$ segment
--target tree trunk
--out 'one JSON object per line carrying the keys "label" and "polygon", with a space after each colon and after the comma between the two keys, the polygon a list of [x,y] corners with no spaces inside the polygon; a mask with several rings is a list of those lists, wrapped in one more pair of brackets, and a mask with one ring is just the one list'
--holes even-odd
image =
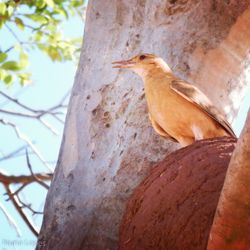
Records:
{"label": "tree trunk", "polygon": [[235,249],[240,250],[248,250],[250,247],[250,203],[249,205],[250,197],[249,187],[250,177],[250,109],[247,117],[247,121],[239,139],[229,165],[225,181],[215,216],[208,244],[208,250],[218,250],[222,249],[233,250]]}
{"label": "tree trunk", "polygon": [[69,106],[60,154],[53,181],[47,197],[44,220],[36,249],[116,249],[118,240],[118,229],[127,199],[133,190],[147,174],[154,164],[176,148],[176,144],[166,141],[155,134],[148,121],[146,104],[143,93],[143,86],[141,80],[131,72],[111,69],[111,62],[115,60],[126,59],[140,52],[154,53],[164,58],[177,75],[199,86],[215,103],[226,111],[231,121],[239,109],[240,102],[246,90],[246,74],[250,59],[247,54],[250,45],[249,14],[247,7],[250,1],[218,1],[158,0],[154,1],[138,0],[90,0],[88,5],[83,47]]}

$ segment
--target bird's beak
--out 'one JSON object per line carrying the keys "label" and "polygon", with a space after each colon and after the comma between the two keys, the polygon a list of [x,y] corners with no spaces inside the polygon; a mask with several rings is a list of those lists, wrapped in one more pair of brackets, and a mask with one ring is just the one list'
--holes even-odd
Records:
{"label": "bird's beak", "polygon": [[114,64],[113,68],[130,68],[134,67],[135,63],[136,64],[133,60],[134,59],[128,59],[130,60],[118,61],[112,62],[112,64]]}

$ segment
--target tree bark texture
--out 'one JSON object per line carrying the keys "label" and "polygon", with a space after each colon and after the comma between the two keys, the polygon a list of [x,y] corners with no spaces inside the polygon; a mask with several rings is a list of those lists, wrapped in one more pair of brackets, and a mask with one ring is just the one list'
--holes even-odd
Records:
{"label": "tree bark texture", "polygon": [[250,112],[249,110],[246,123],[239,139],[229,165],[225,181],[220,198],[209,239],[209,242],[207,250],[218,250],[222,249],[233,250],[235,249],[240,250],[246,250],[250,249],[250,194],[249,190],[250,176]]}
{"label": "tree bark texture", "polygon": [[235,139],[225,137],[223,138],[214,138],[197,142],[189,146],[174,152],[169,155],[155,166],[148,177],[137,187],[130,198],[121,223],[120,231],[119,250],[206,250],[207,243],[210,230],[227,169],[231,156],[235,146]]}
{"label": "tree bark texture", "polygon": [[133,190],[149,172],[153,165],[169,153],[177,148],[176,144],[166,141],[155,134],[148,120],[142,82],[138,77],[129,71],[112,69],[111,62],[115,60],[126,59],[141,52],[154,53],[164,58],[177,75],[199,86],[216,104],[224,109],[230,118],[234,117],[246,90],[247,74],[249,62],[248,50],[250,45],[249,12],[248,6],[250,1],[239,1],[158,0],[154,1],[144,0],[90,0],[88,6],[83,47],[69,106],[60,154],[53,181],[47,197],[44,220],[36,249],[117,249],[118,229],[127,199]]}

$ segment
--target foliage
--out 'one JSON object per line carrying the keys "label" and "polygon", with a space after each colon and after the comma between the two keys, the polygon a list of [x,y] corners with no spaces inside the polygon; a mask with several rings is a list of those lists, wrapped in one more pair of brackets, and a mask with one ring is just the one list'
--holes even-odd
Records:
{"label": "foliage", "polygon": [[63,21],[73,15],[83,15],[84,0],[8,0],[6,1],[0,2],[0,32],[9,33],[13,38],[13,44],[4,44],[3,39],[0,45],[0,81],[4,82],[6,85],[10,85],[16,81],[23,85],[29,83],[31,79],[31,74],[28,70],[29,60],[29,51],[32,49],[37,49],[45,53],[54,61],[63,61],[76,59],[81,46],[81,38],[70,39],[64,38],[61,29],[62,20]]}

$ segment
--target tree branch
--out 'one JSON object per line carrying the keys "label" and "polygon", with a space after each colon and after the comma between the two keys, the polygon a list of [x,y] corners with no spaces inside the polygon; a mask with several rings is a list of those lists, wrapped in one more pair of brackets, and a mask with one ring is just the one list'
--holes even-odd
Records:
{"label": "tree branch", "polygon": [[16,156],[20,156],[17,154],[22,151],[22,150],[27,148],[29,146],[23,146],[19,148],[6,155],[4,155],[1,159],[0,157],[0,161],[2,161],[7,160]]}
{"label": "tree branch", "polygon": [[[49,187],[45,182],[44,184],[43,179],[39,178],[39,176],[38,176],[33,173],[32,166],[31,166],[27,150],[26,148],[26,159],[27,165],[30,171],[31,175],[36,181],[38,183],[42,186],[47,189],[49,189]],[[49,176],[52,177],[52,176],[53,175]]]}
{"label": "tree branch", "polygon": [[26,224],[28,226],[35,236],[38,236],[38,231],[35,226],[30,219],[23,211],[20,204],[19,203],[18,198],[14,195],[13,195],[11,190],[8,184],[4,184],[4,186],[6,190],[7,194],[12,198],[10,199],[12,202],[17,211],[22,218]]}
{"label": "tree branch", "polygon": [[59,133],[54,129],[52,125],[51,125],[46,121],[42,118],[46,115],[50,115],[60,122],[63,123],[63,121],[57,116],[61,115],[64,115],[65,113],[58,110],[66,108],[68,106],[63,104],[65,100],[68,96],[70,92],[66,92],[68,93],[60,100],[59,104],[57,104],[46,110],[38,110],[31,108],[28,106],[22,103],[17,99],[10,96],[1,91],[0,90],[0,94],[8,100],[14,103],[27,111],[31,112],[31,115],[30,113],[16,112],[4,109],[0,109],[0,112],[9,115],[13,116],[17,116],[25,118],[37,119],[40,123],[52,132],[53,134],[58,135]]}
{"label": "tree branch", "polygon": [[2,203],[0,203],[0,208],[4,214],[8,221],[10,225],[14,228],[17,233],[17,234],[20,238],[21,235],[21,232],[17,225],[15,221],[12,217],[8,212],[6,208],[4,207]]}
{"label": "tree branch", "polygon": [[39,180],[40,181],[49,181],[51,180],[53,175],[50,173],[42,173],[30,175],[21,175],[17,176],[13,175],[9,175],[0,170],[0,182],[4,184],[4,185],[17,184],[29,184],[33,182],[37,182],[38,178]]}
{"label": "tree branch", "polygon": [[[6,194],[8,195],[8,200],[10,200],[13,204],[19,214],[30,229],[36,236],[38,236],[38,232],[32,222],[27,215],[23,210],[25,208],[32,212],[33,216],[35,214],[42,214],[42,212],[38,212],[33,209],[31,205],[32,204],[27,204],[20,199],[19,195],[20,191],[25,187],[30,184],[34,182],[36,182],[48,190],[49,186],[43,181],[48,181],[52,179],[52,174],[50,173],[44,173],[34,174],[29,158],[28,152],[26,148],[26,155],[27,167],[29,168],[31,175],[21,175],[17,176],[9,175],[5,173],[2,171],[0,171],[0,181],[4,186],[6,190]],[[12,184],[21,184],[21,186],[14,192],[11,190],[10,185]],[[10,222],[15,225],[14,221],[11,218],[1,206],[1,203],[0,205],[0,209],[2,209],[5,215]]]}
{"label": "tree branch", "polygon": [[6,28],[7,28],[12,35],[18,42],[19,44],[23,43],[21,41],[12,29],[5,23]]}
{"label": "tree branch", "polygon": [[29,111],[36,113],[42,112],[42,110],[37,110],[33,109],[26,105],[22,103],[17,99],[12,97],[1,91],[0,90],[0,94],[6,98],[7,99],[21,107]]}
{"label": "tree branch", "polygon": [[29,145],[32,150],[36,155],[44,164],[48,169],[51,172],[53,172],[49,165],[47,164],[45,160],[41,154],[35,146],[29,139],[26,135],[22,134],[18,127],[13,123],[7,121],[3,119],[0,119],[0,123],[2,123],[4,125],[11,126],[14,130],[18,138],[19,138],[24,141]]}

